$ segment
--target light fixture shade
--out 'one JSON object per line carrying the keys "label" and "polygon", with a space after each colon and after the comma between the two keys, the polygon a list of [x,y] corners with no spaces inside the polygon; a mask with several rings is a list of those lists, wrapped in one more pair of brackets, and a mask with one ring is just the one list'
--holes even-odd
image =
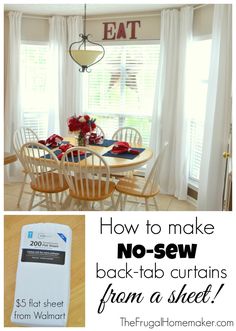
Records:
{"label": "light fixture shade", "polygon": [[82,72],[90,72],[89,67],[101,61],[105,54],[105,50],[103,46],[99,43],[93,42],[89,39],[89,34],[86,35],[86,3],[84,6],[84,25],[83,34],[79,34],[80,40],[71,43],[69,47],[69,54],[75,63],[79,65],[80,67],[79,71]]}
{"label": "light fixture shade", "polygon": [[71,50],[71,56],[75,62],[80,64],[82,66],[87,66],[87,67],[92,65],[103,52],[102,51],[92,50]]}

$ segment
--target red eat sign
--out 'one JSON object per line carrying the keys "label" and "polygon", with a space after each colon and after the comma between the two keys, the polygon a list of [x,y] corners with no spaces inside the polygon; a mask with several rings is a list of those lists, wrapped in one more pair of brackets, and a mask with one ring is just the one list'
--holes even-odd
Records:
{"label": "red eat sign", "polygon": [[103,23],[104,25],[104,36],[103,40],[112,40],[119,39],[124,38],[122,39],[127,39],[127,35],[129,39],[137,39],[136,34],[136,26],[141,27],[141,25],[140,21],[127,21],[125,27],[125,23],[121,22],[118,26],[118,29],[116,29],[117,25],[116,22],[107,22]]}

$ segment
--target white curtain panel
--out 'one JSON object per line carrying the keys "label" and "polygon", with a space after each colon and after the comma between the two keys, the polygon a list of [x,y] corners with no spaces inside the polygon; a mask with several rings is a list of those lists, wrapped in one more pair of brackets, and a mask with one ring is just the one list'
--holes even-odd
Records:
{"label": "white curtain panel", "polygon": [[224,181],[225,161],[222,156],[227,147],[228,136],[230,129],[232,106],[231,108],[232,74],[232,10],[231,5],[222,5],[214,5],[212,41],[211,62],[210,67],[206,113],[202,157],[200,172],[200,180],[198,198],[198,210],[207,211],[217,211],[222,210],[222,198]]}
{"label": "white curtain panel", "polygon": [[[20,57],[21,35],[21,25],[22,13],[18,12],[9,12],[8,16],[9,20],[9,50],[8,52],[9,56],[7,60],[6,90],[5,99],[5,113],[4,120],[5,124],[4,139],[4,148],[5,152],[13,152],[13,136],[16,129],[22,126],[21,108],[20,95]],[[20,165],[16,162],[5,168],[5,180],[11,179],[12,180],[16,179],[22,175]]]}
{"label": "white curtain panel", "polygon": [[49,130],[48,134],[59,133],[63,136],[66,132],[67,126],[66,127],[67,116],[66,111],[67,107],[66,100],[66,88],[67,83],[65,78],[66,76],[67,54],[67,28],[66,17],[60,16],[52,16],[49,21],[50,60],[50,74],[49,78],[50,82],[50,96],[51,98],[50,103],[49,120],[48,124]]}
{"label": "white curtain panel", "polygon": [[[83,88],[82,79],[84,74],[79,73],[79,66],[73,61],[69,55],[67,57],[67,78],[66,76],[67,84],[66,94],[67,102],[67,117],[68,117],[74,114],[81,114],[83,111]],[[71,44],[71,43],[80,40],[79,34],[81,34],[83,30],[83,23],[82,16],[71,16],[67,18],[68,40],[67,50]]]}
{"label": "white curtain panel", "polygon": [[50,30],[49,34],[51,59],[50,66],[51,73],[50,75],[51,79],[50,86],[52,92],[51,95],[51,107],[49,122],[49,127],[50,131],[49,134],[57,132],[64,136],[68,134],[67,121],[68,117],[74,114],[82,113],[82,76],[79,72],[79,68],[70,57],[69,52],[69,46],[72,42],[80,39],[79,35],[82,31],[82,17],[78,16],[74,17],[53,16],[50,20]]}
{"label": "white curtain panel", "polygon": [[186,63],[188,48],[191,41],[192,33],[193,7],[189,6],[181,8],[181,11],[175,10],[163,10],[161,16],[160,63],[157,78],[153,114],[152,120],[151,139],[150,145],[154,152],[155,158],[166,141],[169,142],[168,151],[164,160],[160,175],[160,182],[161,192],[165,194],[171,194],[175,196],[179,199],[186,199],[187,195],[188,161],[187,122],[185,101]]}

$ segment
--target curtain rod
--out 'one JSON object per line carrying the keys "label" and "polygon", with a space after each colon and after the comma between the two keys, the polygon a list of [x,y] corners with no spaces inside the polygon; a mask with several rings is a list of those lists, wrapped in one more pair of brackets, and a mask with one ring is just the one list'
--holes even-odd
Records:
{"label": "curtain rod", "polygon": [[[144,17],[148,17],[161,16],[161,13],[159,12],[157,13],[151,13],[147,14],[141,13],[142,14],[137,13],[134,15],[123,15],[111,16],[107,16],[87,17],[86,21],[87,20],[92,20],[107,19],[124,18],[129,18]],[[193,6],[193,11],[194,10],[210,5],[208,4],[200,4],[202,5],[198,5],[194,7]],[[168,9],[177,9],[177,10],[181,7],[174,7],[170,8],[165,8]]]}
{"label": "curtain rod", "polygon": [[[139,16],[138,12],[136,15],[129,15],[111,16],[106,16],[88,17],[87,16],[86,21],[93,20],[107,19],[122,18],[127,18],[144,17],[148,17],[159,16],[162,14],[160,13],[140,14]],[[47,20],[53,16],[38,16],[27,14],[23,14],[22,16],[23,18],[38,19]],[[208,4],[202,4],[194,7],[193,8],[194,10],[199,9],[203,7],[210,5]],[[63,16],[77,16],[75,15],[60,15]],[[173,7],[174,8],[166,8],[169,9],[178,9],[178,6],[177,8]],[[55,16],[57,16],[56,14]]]}
{"label": "curtain rod", "polygon": [[37,16],[33,15],[23,14],[22,17],[25,18],[36,19],[40,19],[47,20],[53,16]]}

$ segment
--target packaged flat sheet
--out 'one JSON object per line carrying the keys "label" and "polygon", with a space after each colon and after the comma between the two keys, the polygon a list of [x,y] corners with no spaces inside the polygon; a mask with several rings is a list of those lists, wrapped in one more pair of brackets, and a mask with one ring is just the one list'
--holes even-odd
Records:
{"label": "packaged flat sheet", "polygon": [[31,326],[66,326],[67,322],[70,296],[70,279],[71,249],[72,233],[70,227],[60,224],[48,223],[33,224],[22,226],[16,281],[14,304],[11,317],[12,322],[20,325]]}

